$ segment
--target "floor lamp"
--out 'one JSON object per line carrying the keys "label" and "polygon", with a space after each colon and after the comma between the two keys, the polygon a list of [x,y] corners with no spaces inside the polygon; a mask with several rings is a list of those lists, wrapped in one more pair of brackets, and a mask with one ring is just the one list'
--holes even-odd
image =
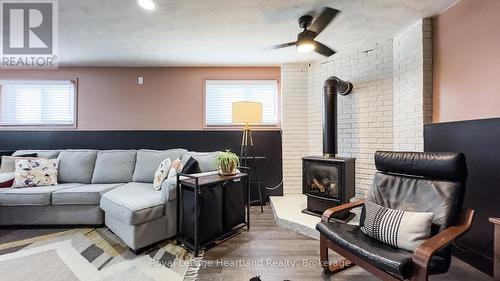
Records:
{"label": "floor lamp", "polygon": [[[240,157],[242,161],[242,166],[248,167],[247,162],[248,159],[253,159],[253,164],[256,166],[253,174],[255,177],[255,183],[258,189],[260,208],[263,213],[263,203],[258,174],[257,164],[254,162],[256,161],[253,149],[254,142],[252,136],[252,132],[249,124],[262,124],[263,118],[263,103],[247,101],[242,101],[240,102],[236,102],[232,104],[232,123],[240,125],[244,123],[243,135],[241,143]],[[251,201],[250,204],[251,204],[258,201]],[[249,179],[251,178],[249,174]]]}
{"label": "floor lamp", "polygon": [[[243,133],[241,145],[240,156],[246,166],[246,161],[249,155],[249,148],[251,151],[254,144],[252,136],[252,132],[249,124],[261,124],[263,119],[263,104],[258,102],[244,101],[234,102],[232,105],[232,124],[244,124],[245,126],[243,130]],[[252,150],[250,153],[254,153]]]}

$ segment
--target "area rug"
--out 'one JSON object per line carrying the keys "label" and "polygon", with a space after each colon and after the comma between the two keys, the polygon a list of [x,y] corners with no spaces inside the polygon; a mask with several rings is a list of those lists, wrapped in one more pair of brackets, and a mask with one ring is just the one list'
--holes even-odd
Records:
{"label": "area rug", "polygon": [[192,280],[196,280],[202,255],[197,258],[173,241],[165,241],[153,246],[143,253],[136,255],[113,233],[108,228],[80,228],[78,229],[58,231],[0,244],[0,269],[2,281],[32,280],[41,281],[91,281],[96,280],[119,281]]}

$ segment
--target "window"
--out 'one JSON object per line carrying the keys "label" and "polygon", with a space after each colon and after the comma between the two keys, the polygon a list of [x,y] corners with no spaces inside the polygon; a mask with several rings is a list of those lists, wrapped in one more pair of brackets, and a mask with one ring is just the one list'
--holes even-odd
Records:
{"label": "window", "polygon": [[232,125],[232,103],[240,101],[250,101],[259,102],[263,104],[263,125],[268,125],[277,126],[279,123],[279,112],[278,83],[276,80],[206,80],[205,99],[205,126],[223,126]]}
{"label": "window", "polygon": [[75,85],[73,81],[0,81],[0,125],[9,126],[29,126],[74,125],[75,121]]}

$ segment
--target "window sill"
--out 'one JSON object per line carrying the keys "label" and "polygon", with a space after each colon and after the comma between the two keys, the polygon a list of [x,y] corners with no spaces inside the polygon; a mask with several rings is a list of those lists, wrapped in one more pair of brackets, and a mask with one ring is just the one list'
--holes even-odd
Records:
{"label": "window sill", "polygon": [[26,131],[30,130],[31,131],[39,131],[58,130],[76,130],[78,126],[74,125],[0,125],[0,131]]}
{"label": "window sill", "polygon": [[[241,131],[246,127],[243,125],[206,125],[203,128],[203,130],[228,131]],[[257,125],[253,126],[251,125],[249,126],[252,131],[279,131],[281,130],[281,126],[277,125]]]}

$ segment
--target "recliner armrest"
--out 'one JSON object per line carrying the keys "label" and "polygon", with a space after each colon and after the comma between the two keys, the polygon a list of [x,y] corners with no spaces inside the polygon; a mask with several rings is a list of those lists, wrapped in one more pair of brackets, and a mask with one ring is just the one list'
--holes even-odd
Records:
{"label": "recliner armrest", "polygon": [[432,237],[417,247],[414,253],[413,260],[415,267],[415,276],[417,281],[423,276],[427,276],[427,269],[430,260],[435,253],[449,245],[455,240],[465,233],[470,229],[474,215],[474,210],[469,209],[461,213],[461,215],[458,224],[448,228]]}
{"label": "recliner armrest", "polygon": [[348,203],[335,207],[328,209],[323,213],[321,221],[324,222],[328,222],[333,215],[340,212],[347,210],[348,210],[364,205],[365,201],[364,199],[361,199],[356,201]]}

